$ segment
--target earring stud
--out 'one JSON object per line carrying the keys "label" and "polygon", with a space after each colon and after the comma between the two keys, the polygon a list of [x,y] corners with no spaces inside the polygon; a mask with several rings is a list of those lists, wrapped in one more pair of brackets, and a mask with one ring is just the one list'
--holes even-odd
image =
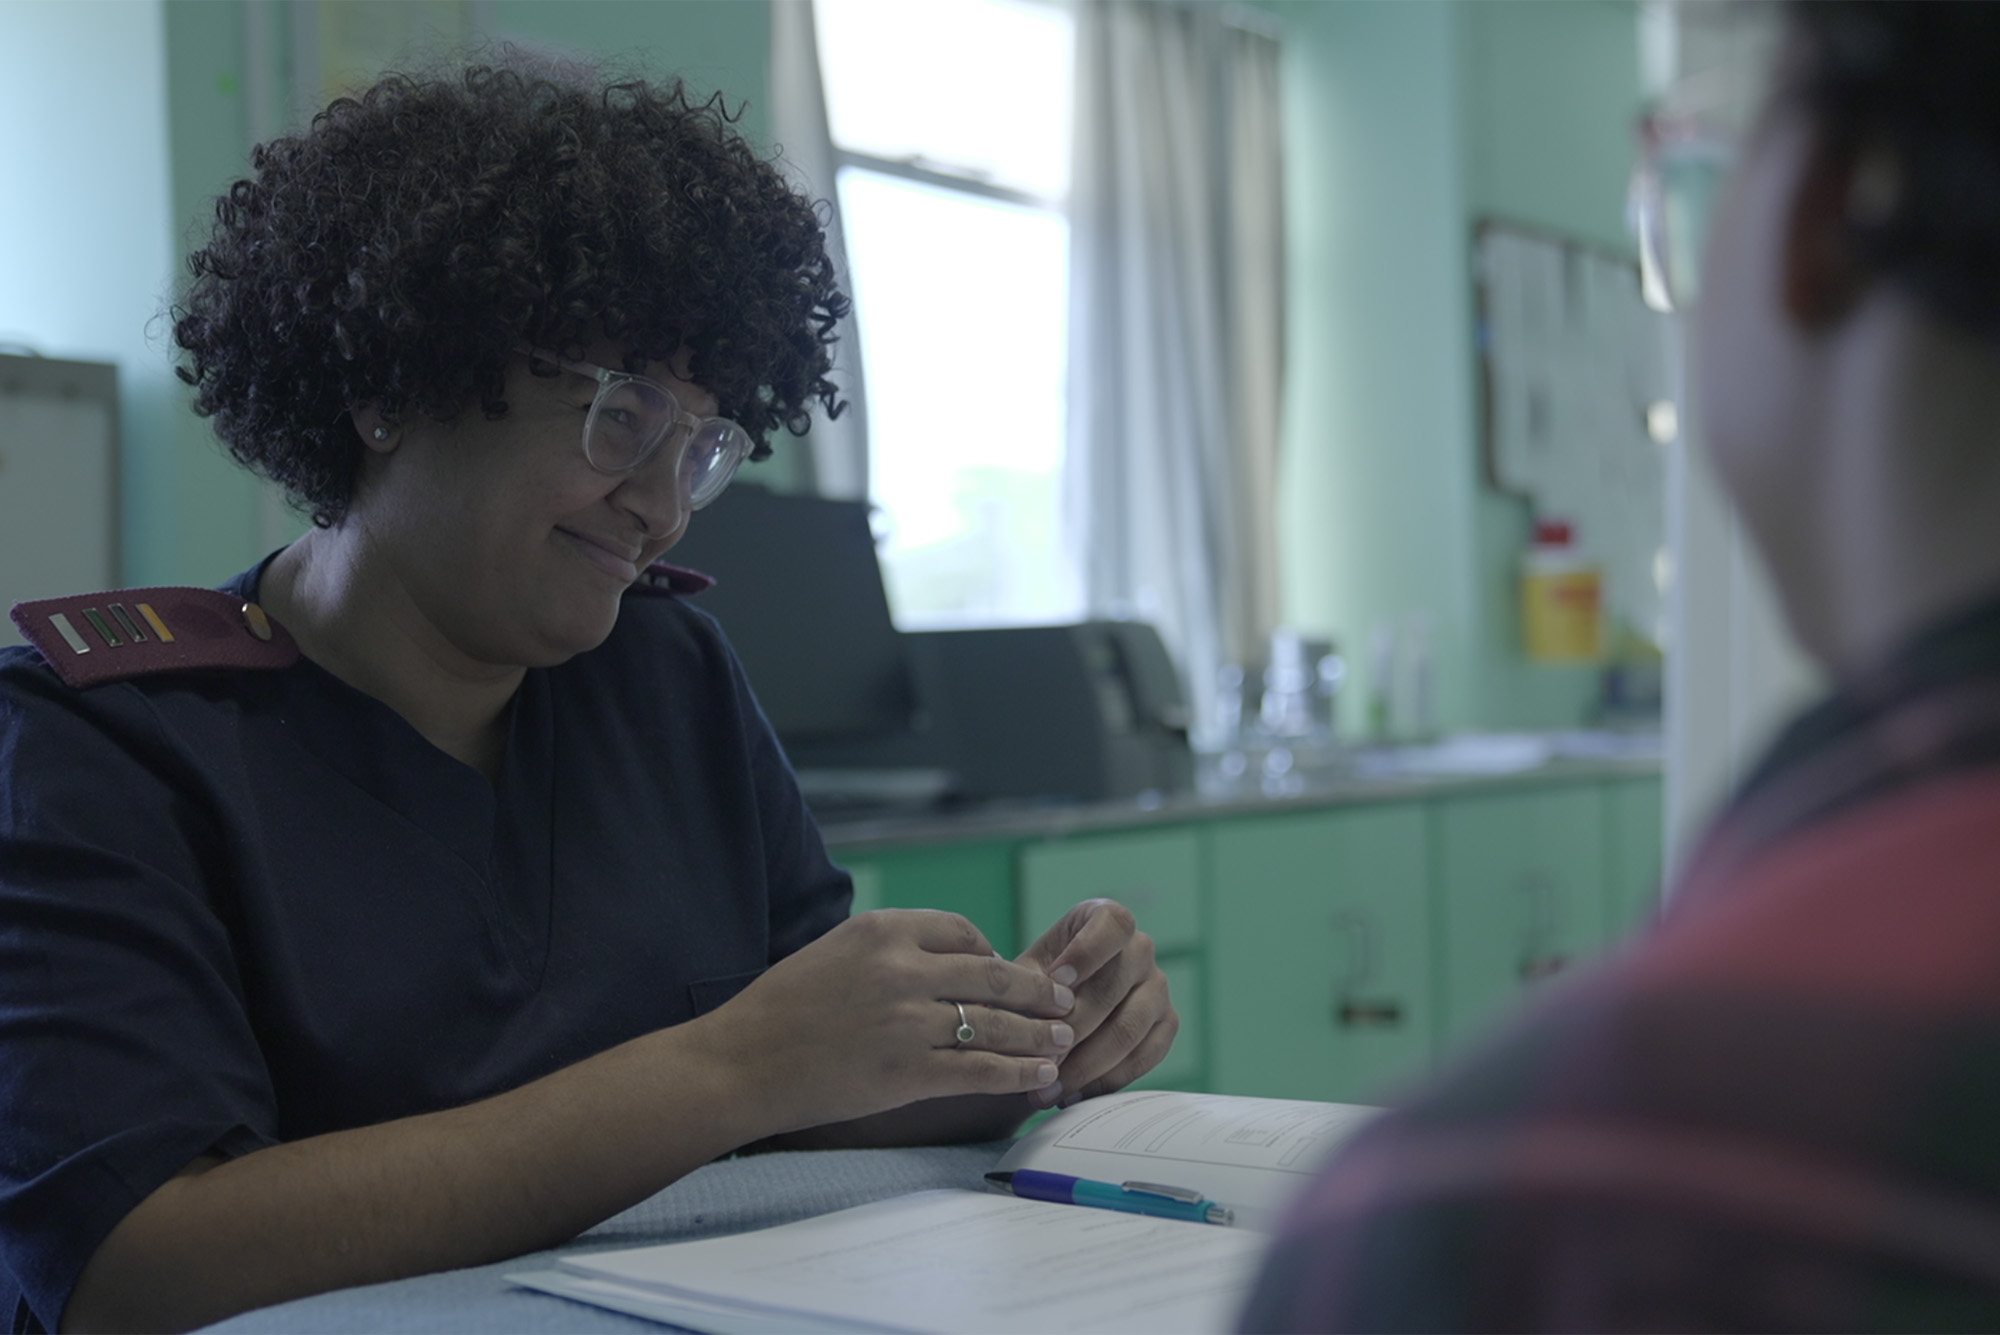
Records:
{"label": "earring stud", "polygon": [[375,440],[380,441],[388,439],[389,433],[387,429],[378,425],[373,430],[372,435]]}

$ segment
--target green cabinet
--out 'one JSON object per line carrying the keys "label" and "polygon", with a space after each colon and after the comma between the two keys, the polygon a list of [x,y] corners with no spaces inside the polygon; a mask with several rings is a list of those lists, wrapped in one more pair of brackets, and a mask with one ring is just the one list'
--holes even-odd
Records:
{"label": "green cabinet", "polygon": [[1431,820],[1437,862],[1435,935],[1437,1044],[1442,1054],[1513,1008],[1538,982],[1597,952],[1605,944],[1607,911],[1606,798],[1601,784],[1526,789],[1497,794],[1443,798],[1432,803]]}
{"label": "green cabinet", "polygon": [[1423,809],[1411,803],[1348,807],[1276,817],[1218,822],[1210,828],[1208,961],[1211,1087],[1217,1092],[1364,1102],[1425,1067],[1430,1057],[1433,993],[1428,886],[1430,871]]}
{"label": "green cabinet", "polygon": [[855,876],[856,908],[929,907],[964,913],[1005,955],[1016,955],[1075,903],[1103,895],[1127,904],[1153,939],[1183,1025],[1174,1050],[1143,1086],[1362,1102],[1378,1099],[1519,1004],[1542,980],[1599,952],[1649,920],[1657,903],[1662,863],[1661,783],[1651,775],[1599,772],[1441,786],[1404,795],[1267,809],[1195,810],[1171,819],[1134,813],[1130,824],[1056,835],[1045,826],[905,843],[878,841],[835,853]]}
{"label": "green cabinet", "polygon": [[1206,989],[1203,984],[1201,960],[1194,956],[1162,957],[1160,966],[1168,981],[1170,995],[1181,1024],[1174,1046],[1158,1066],[1134,1083],[1133,1088],[1205,1091],[1210,1087],[1206,1078],[1205,1061],[1208,1053]]}
{"label": "green cabinet", "polygon": [[1630,779],[1606,784],[1608,856],[1607,903],[1607,928],[1614,941],[1641,930],[1655,918],[1659,909],[1664,867],[1664,806],[1662,786],[1658,779]]}
{"label": "green cabinet", "polygon": [[969,841],[892,847],[849,855],[835,848],[833,856],[855,879],[855,912],[878,908],[932,908],[960,913],[976,924],[999,953],[1012,957],[1018,950],[1014,931],[1016,892],[1013,843],[1005,841]]}
{"label": "green cabinet", "polygon": [[1193,827],[1085,836],[1030,844],[1020,852],[1017,936],[1024,948],[1072,907],[1086,899],[1114,898],[1132,910],[1162,955],[1197,949],[1201,945],[1199,835]]}

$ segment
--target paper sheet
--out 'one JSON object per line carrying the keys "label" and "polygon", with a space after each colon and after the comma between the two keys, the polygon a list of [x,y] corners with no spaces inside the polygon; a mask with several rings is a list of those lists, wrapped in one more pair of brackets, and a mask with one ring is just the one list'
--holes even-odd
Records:
{"label": "paper sheet", "polygon": [[659,1304],[659,1311],[637,1313],[727,1331],[818,1328],[845,1323],[896,1331],[1219,1332],[1233,1328],[1266,1240],[1254,1232],[962,1191],[933,1191],[908,1195],[775,1228],[728,1237],[564,1258],[561,1271],[592,1283],[568,1295],[601,1302],[624,1286]]}

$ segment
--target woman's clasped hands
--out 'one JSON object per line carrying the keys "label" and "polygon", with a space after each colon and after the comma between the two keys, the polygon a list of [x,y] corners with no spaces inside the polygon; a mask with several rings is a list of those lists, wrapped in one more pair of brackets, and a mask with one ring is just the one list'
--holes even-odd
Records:
{"label": "woman's clasped hands", "polygon": [[1139,928],[1131,911],[1116,901],[1101,898],[1080,902],[1047,930],[1016,962],[1075,990],[1076,1003],[1068,1018],[1076,1039],[1060,1062],[1059,1080],[1030,1092],[1029,1103],[1044,1108],[1117,1091],[1152,1069],[1167,1055],[1177,1034],[1180,1020],[1171,1002],[1166,977],[1157,965],[1152,938]]}
{"label": "woman's clasped hands", "polygon": [[883,910],[859,914],[776,965],[703,1023],[727,1050],[738,1076],[755,1084],[751,1101],[777,1123],[759,1130],[766,1135],[867,1116],[918,1101],[961,1095],[1025,1095],[1037,1107],[1121,1087],[1164,1057],[1178,1025],[1147,937],[1137,930],[1130,912],[1109,900],[1093,900],[1074,908],[1015,962],[1000,957],[977,927],[957,914],[928,910]]}

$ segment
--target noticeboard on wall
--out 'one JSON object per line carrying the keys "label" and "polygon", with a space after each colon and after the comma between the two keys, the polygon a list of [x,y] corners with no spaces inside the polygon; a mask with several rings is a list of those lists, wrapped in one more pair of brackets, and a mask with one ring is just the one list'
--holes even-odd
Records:
{"label": "noticeboard on wall", "polygon": [[1665,524],[1666,452],[1678,437],[1669,320],[1643,303],[1636,263],[1614,252],[1530,228],[1489,221],[1478,226],[1474,249],[1478,337],[1483,395],[1483,446],[1489,484],[1529,501],[1536,516],[1571,520],[1584,553],[1602,564],[1607,611],[1657,645],[1665,642],[1668,567]]}

